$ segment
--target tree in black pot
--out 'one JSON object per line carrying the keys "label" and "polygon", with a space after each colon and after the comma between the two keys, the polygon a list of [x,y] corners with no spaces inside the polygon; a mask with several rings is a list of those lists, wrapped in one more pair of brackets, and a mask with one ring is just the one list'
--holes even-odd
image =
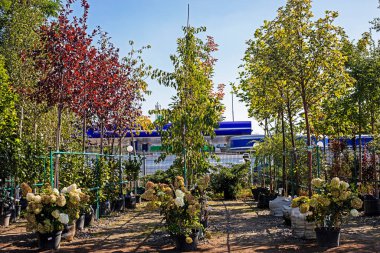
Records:
{"label": "tree in black pot", "polygon": [[141,169],[142,161],[141,157],[138,155],[136,156],[129,156],[128,160],[124,161],[123,165],[125,177],[130,183],[130,190],[126,196],[125,197],[125,204],[127,208],[135,208],[136,206],[136,197],[140,197],[135,190],[138,190],[136,189],[132,189],[132,182],[136,182],[138,180],[139,174]]}
{"label": "tree in black pot", "polygon": [[226,166],[218,165],[213,169],[215,171],[211,175],[211,186],[212,190],[216,193],[224,193],[224,199],[227,200],[236,199],[237,195],[239,191],[248,181],[247,177],[248,173],[248,168],[249,170],[248,164],[235,164],[230,166]]}
{"label": "tree in black pot", "polygon": [[6,190],[3,190],[0,199],[0,225],[5,226],[9,226],[11,215],[14,210],[14,200],[12,196],[11,198],[10,192]]}

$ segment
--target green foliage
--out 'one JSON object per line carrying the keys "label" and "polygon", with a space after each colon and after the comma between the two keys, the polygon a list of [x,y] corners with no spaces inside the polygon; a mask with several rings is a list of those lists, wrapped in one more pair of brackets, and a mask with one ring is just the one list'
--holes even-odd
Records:
{"label": "green foliage", "polygon": [[162,183],[169,184],[172,182],[173,178],[169,175],[167,171],[160,170],[156,170],[155,173],[150,175],[146,176],[145,181],[150,181],[154,183]]}
{"label": "green foliage", "polygon": [[[213,92],[214,84],[211,79],[213,75],[213,69],[216,60],[210,55],[217,50],[217,46],[211,37],[207,37],[207,41],[205,42],[195,36],[207,29],[201,28],[186,27],[183,28],[185,36],[177,40],[177,55],[171,55],[171,59],[175,70],[171,73],[156,70],[153,74],[153,78],[157,78],[159,83],[175,89],[177,94],[173,96],[168,109],[156,110],[150,112],[160,115],[159,119],[155,122],[159,128],[162,141],[162,148],[164,152],[158,160],[164,160],[167,154],[173,154],[177,156],[174,162],[176,168],[184,168],[184,152],[186,149],[186,165],[193,177],[206,171],[209,166],[207,158],[210,157],[210,153],[200,151],[208,144],[203,136],[215,136],[214,130],[221,119],[224,108],[221,102],[223,95],[223,85],[220,85],[217,92]],[[168,122],[172,123],[171,127],[166,130],[162,129]]]}
{"label": "green foliage", "polygon": [[[284,101],[288,101],[291,97],[298,101],[302,102],[304,125],[304,131],[307,136],[307,145],[311,147],[311,136],[314,132],[313,123],[318,121],[320,115],[316,112],[325,100],[334,97],[340,97],[346,93],[352,82],[344,67],[348,57],[344,54],[344,45],[345,34],[341,28],[332,24],[337,16],[337,12],[326,11],[324,17],[314,20],[311,8],[311,0],[288,0],[284,7],[279,8],[277,16],[273,21],[265,21],[263,26],[255,32],[255,39],[248,41],[248,47],[244,59],[244,71],[241,75],[242,82],[237,88],[243,91],[237,94],[250,106],[250,113],[255,115],[259,120],[276,117],[278,113],[284,106]],[[312,154],[310,150],[308,154],[309,184],[309,192],[311,192]],[[293,111],[292,115],[296,114],[299,107],[296,102],[292,107]]]}
{"label": "green foliage", "polygon": [[0,178],[5,178],[15,174],[17,166],[17,157],[19,144],[19,140],[17,134],[17,115],[15,107],[17,97],[11,89],[8,80],[8,76],[4,67],[4,62],[3,57],[0,57]]}
{"label": "green foliage", "polygon": [[132,160],[132,158],[130,155],[127,161],[126,159],[123,163],[124,174],[125,174],[127,180],[129,181],[133,181],[137,180],[141,169],[142,161],[140,156],[134,156]]}
{"label": "green foliage", "polygon": [[235,164],[230,167],[219,165],[214,168],[214,172],[211,175],[211,180],[210,185],[212,189],[215,193],[224,193],[224,199],[235,199],[238,193],[242,188],[248,182],[248,178],[247,178],[249,166],[246,164]]}

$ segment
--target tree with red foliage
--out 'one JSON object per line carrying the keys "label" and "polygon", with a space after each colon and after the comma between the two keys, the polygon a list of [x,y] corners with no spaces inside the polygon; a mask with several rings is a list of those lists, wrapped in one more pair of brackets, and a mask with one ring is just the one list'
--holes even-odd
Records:
{"label": "tree with red foliage", "polygon": [[[80,18],[74,17],[70,19],[72,12],[71,6],[76,0],[68,0],[57,19],[42,25],[39,32],[42,44],[41,50],[36,53],[36,65],[42,76],[41,80],[38,82],[36,94],[39,102],[46,102],[48,106],[57,106],[58,111],[57,116],[56,141],[56,150],[59,151],[60,147],[61,123],[62,113],[65,108],[71,108],[78,104],[72,102],[78,101],[77,97],[85,87],[84,83],[92,83],[88,79],[87,70],[88,64],[83,64],[88,60],[90,55],[96,53],[91,49],[92,38],[87,32],[87,21],[89,5],[87,0],[81,0],[81,5],[84,11]],[[58,155],[55,161],[55,181],[58,186]]]}

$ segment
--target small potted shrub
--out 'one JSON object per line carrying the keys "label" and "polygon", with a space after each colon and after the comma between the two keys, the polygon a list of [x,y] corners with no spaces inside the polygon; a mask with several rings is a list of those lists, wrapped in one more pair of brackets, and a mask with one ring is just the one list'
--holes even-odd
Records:
{"label": "small potted shrub", "polygon": [[148,200],[146,208],[150,210],[159,209],[161,214],[164,216],[166,228],[174,241],[176,246],[176,249],[180,251],[194,251],[197,249],[199,232],[202,228],[199,218],[200,208],[199,200],[191,194],[191,192],[186,189],[184,185],[184,179],[178,175],[175,180],[174,185],[170,185],[150,182],[146,183],[146,190],[142,197],[144,199]]}
{"label": "small potted shrub", "polygon": [[335,176],[328,184],[321,179],[317,178],[312,180],[312,184],[318,193],[309,198],[304,196],[296,198],[292,201],[292,207],[299,207],[301,213],[307,214],[307,220],[315,222],[316,226],[315,230],[318,244],[322,247],[330,248],[339,246],[340,240],[340,227],[346,217],[350,216],[358,216],[359,214],[357,210],[361,207],[363,203],[356,194],[351,191],[348,183],[341,180]]}

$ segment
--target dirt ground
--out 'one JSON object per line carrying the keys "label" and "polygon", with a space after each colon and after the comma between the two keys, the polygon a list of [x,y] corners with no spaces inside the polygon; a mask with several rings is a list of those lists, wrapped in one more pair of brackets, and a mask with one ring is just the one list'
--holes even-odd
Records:
{"label": "dirt ground", "polygon": [[[289,227],[285,226],[281,217],[274,217],[269,214],[269,210],[261,210],[256,208],[256,203],[250,200],[239,200],[235,201],[213,201],[209,203],[212,209],[209,221],[212,239],[200,241],[198,252],[308,252],[380,252],[380,217],[358,217],[352,220],[342,228],[340,247],[324,250],[318,247],[315,241],[310,241],[294,238]],[[162,219],[157,212],[146,212],[141,205],[136,210],[129,210],[125,213],[110,217],[100,219],[92,227],[78,233],[73,242],[62,242],[60,249],[54,252],[110,252],[114,253],[125,252],[174,252],[174,245],[169,236],[165,233]],[[0,227],[0,252],[38,252],[36,235],[25,232],[25,221],[21,220],[7,228]]]}

